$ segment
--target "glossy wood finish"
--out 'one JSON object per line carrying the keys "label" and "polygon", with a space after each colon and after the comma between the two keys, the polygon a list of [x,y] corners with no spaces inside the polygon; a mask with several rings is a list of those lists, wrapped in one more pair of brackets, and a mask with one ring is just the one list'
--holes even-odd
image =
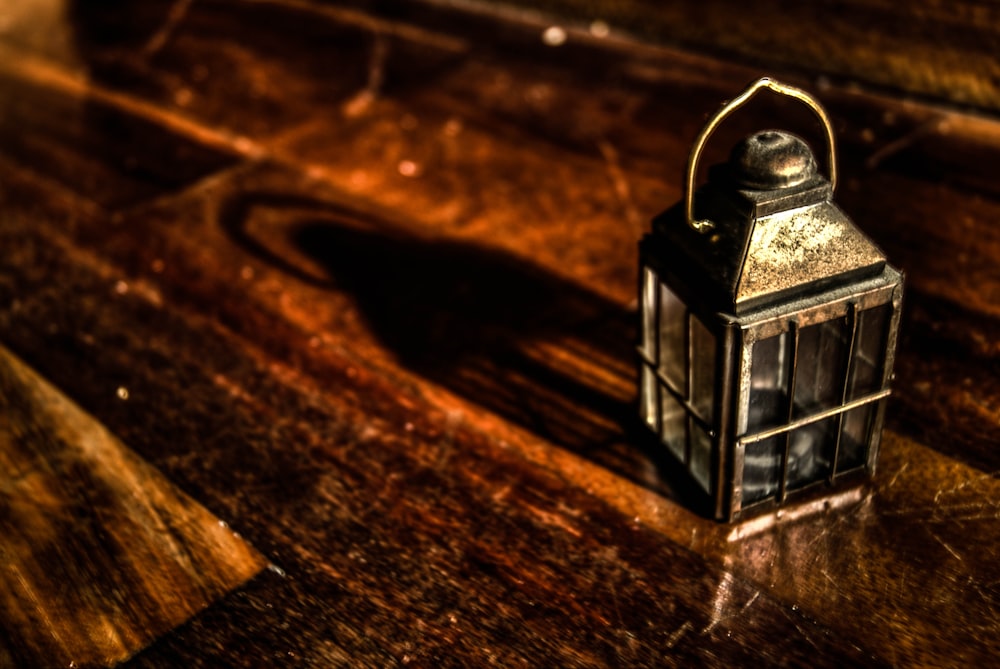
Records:
{"label": "glossy wood finish", "polygon": [[[879,0],[816,0],[806,3],[783,0],[762,0],[749,5],[735,0],[660,2],[646,0],[545,0],[532,2],[513,0],[530,13],[544,12],[552,23],[573,26],[582,31],[599,34],[623,32],[651,41],[685,47],[767,67],[777,67],[895,92],[996,111],[1000,108],[1000,65],[996,57],[1000,42],[1000,10],[995,3],[981,0],[956,0],[946,3],[929,0],[912,0],[902,3]],[[490,3],[473,1],[468,4],[485,13],[495,12]]]}
{"label": "glossy wood finish", "polygon": [[[819,92],[836,120],[843,156],[840,203],[907,273],[906,314],[880,469],[873,485],[852,496],[731,528],[692,513],[661,452],[635,427],[633,357],[636,244],[650,217],[678,199],[685,154],[705,115],[761,72],[693,54],[620,42],[574,39],[554,49],[539,39],[544,25],[473,16],[447,6],[422,4],[422,13],[280,1],[68,4],[8,29],[0,45],[0,203],[0,340],[285,571],[265,573],[139,654],[132,665],[254,666],[280,660],[311,665],[523,666],[960,665],[988,663],[997,653],[998,454],[1000,439],[1000,238],[997,233],[1000,126],[989,120],[833,87]],[[819,141],[808,111],[766,99],[725,125],[707,150],[711,163],[748,130],[779,125]]]}
{"label": "glossy wood finish", "polygon": [[[123,660],[258,573],[267,562],[218,519],[197,504],[4,349],[0,347],[0,565],[0,611],[4,632],[0,637],[0,665],[7,667],[36,666],[102,666]],[[129,395],[123,386],[115,393],[123,403]]]}

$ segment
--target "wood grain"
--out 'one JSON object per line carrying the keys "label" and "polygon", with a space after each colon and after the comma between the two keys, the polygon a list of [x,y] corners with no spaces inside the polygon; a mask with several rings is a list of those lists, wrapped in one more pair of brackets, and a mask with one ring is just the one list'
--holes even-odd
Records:
{"label": "wood grain", "polygon": [[0,666],[109,666],[123,660],[259,572],[266,562],[221,521],[207,512],[12,355],[0,347],[0,569],[0,614],[4,631],[0,638]]}
{"label": "wood grain", "polygon": [[[998,295],[1000,130],[991,120],[835,86],[819,91],[835,119],[843,157],[838,201],[908,274],[905,318],[881,467],[872,486],[855,495],[731,529],[693,513],[661,450],[641,437],[633,411],[636,244],[651,217],[677,200],[684,157],[705,115],[762,71],[682,51],[633,43],[574,40],[554,49],[540,42],[537,26],[434,4],[429,11],[302,2],[210,0],[196,3],[68,3],[62,41],[17,33],[0,41],[2,99],[43,100],[62,113],[0,115],[0,335],[13,350],[218,517],[238,519],[243,534],[286,574],[267,572],[133,657],[131,665],[254,666],[278,661],[316,666],[692,666],[907,666],[988,664],[996,656],[999,441]],[[765,99],[725,125],[708,149],[711,163],[746,131],[777,125],[817,139],[809,113]],[[102,118],[139,131],[118,142]]]}
{"label": "wood grain", "polygon": [[[976,106],[994,113],[1000,108],[1000,68],[995,57],[1000,44],[1000,12],[993,3],[976,0],[963,0],[945,5],[931,0],[918,0],[903,4],[877,0],[821,0],[807,3],[767,0],[749,5],[735,1],[659,3],[646,0],[546,0],[542,2],[482,3],[477,6],[486,14],[498,13],[529,22],[568,25],[586,38],[598,21],[597,35],[620,31],[652,42],[682,47],[765,68],[795,70],[799,73],[966,106]],[[520,11],[508,5],[520,5]]]}

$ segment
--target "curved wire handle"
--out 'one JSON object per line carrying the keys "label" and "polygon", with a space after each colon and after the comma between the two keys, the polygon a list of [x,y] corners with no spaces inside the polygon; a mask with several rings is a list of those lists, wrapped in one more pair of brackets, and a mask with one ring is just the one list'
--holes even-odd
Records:
{"label": "curved wire handle", "polygon": [[685,202],[685,217],[688,225],[700,233],[710,230],[715,225],[709,220],[695,220],[693,214],[694,183],[701,154],[710,136],[724,119],[746,103],[762,89],[766,88],[783,95],[799,100],[808,106],[817,116],[824,126],[828,138],[829,178],[832,188],[836,188],[837,174],[837,167],[834,131],[830,120],[826,112],[817,100],[803,90],[784,84],[764,76],[750,84],[740,95],[725,103],[708,122],[701,131],[696,140],[689,156],[686,171]]}

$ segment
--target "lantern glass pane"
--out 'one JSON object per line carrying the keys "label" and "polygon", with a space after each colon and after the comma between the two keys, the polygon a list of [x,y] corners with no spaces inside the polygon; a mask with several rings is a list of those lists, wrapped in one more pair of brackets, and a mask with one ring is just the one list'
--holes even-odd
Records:
{"label": "lantern glass pane", "polygon": [[799,332],[798,352],[796,361],[793,418],[803,417],[841,404],[846,374],[847,355],[850,344],[850,331],[845,317],[802,328]]}
{"label": "lantern glass pane", "polygon": [[656,412],[657,408],[656,379],[654,372],[648,365],[643,364],[641,370],[640,399],[640,411],[642,419],[649,427],[655,430],[657,425],[657,421]]}
{"label": "lantern glass pane", "polygon": [[799,488],[829,476],[835,448],[839,421],[837,415],[829,418],[809,424],[791,431],[789,435],[787,472],[787,489]]}
{"label": "lantern glass pane", "polygon": [[660,371],[678,393],[686,394],[686,348],[687,311],[683,302],[665,286],[660,285]]}
{"label": "lantern glass pane", "polygon": [[713,420],[713,407],[716,352],[715,337],[698,318],[692,316],[690,320],[691,326],[691,390],[690,401],[696,413],[704,420],[710,424]]}
{"label": "lantern glass pane", "polygon": [[838,473],[861,467],[866,464],[871,433],[871,422],[878,405],[873,403],[864,405],[844,413],[843,428],[837,464]]}
{"label": "lantern glass pane", "polygon": [[656,274],[650,267],[645,267],[643,274],[642,301],[641,307],[642,313],[642,351],[648,359],[655,360],[655,339],[657,296],[657,287],[658,283]]}
{"label": "lantern glass pane", "polygon": [[748,419],[748,432],[753,432],[759,429],[778,425],[787,422],[788,345],[787,347],[788,332],[758,341],[752,345],[752,355]]}
{"label": "lantern glass pane", "polygon": [[746,444],[745,448],[742,487],[742,499],[745,506],[772,496],[777,492],[781,473],[781,462],[783,457],[786,434],[780,434],[763,440]]}
{"label": "lantern glass pane", "polygon": [[851,376],[848,386],[848,399],[854,399],[880,390],[882,386],[883,370],[886,352],[886,340],[892,309],[891,303],[858,312],[858,327],[854,358],[851,371]]}
{"label": "lantern glass pane", "polygon": [[682,463],[685,459],[686,427],[687,414],[682,405],[664,388],[661,392],[662,396],[662,430],[661,437],[663,442],[668,448]]}
{"label": "lantern glass pane", "polygon": [[711,438],[705,431],[692,420],[691,431],[691,456],[689,467],[692,476],[705,491],[710,491],[711,449]]}

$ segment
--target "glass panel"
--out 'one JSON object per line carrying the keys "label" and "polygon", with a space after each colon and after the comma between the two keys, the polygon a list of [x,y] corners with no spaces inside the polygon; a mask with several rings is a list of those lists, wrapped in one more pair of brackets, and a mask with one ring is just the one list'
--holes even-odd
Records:
{"label": "glass panel", "polygon": [[865,465],[867,460],[871,425],[871,421],[878,404],[874,403],[865,405],[849,411],[844,414],[843,427],[837,465],[838,473]]}
{"label": "glass panel", "polygon": [[745,451],[742,490],[743,507],[750,504],[775,495],[778,489],[781,470],[781,461],[784,453],[785,435],[781,434],[761,441],[746,444]]}
{"label": "glass panel", "polygon": [[681,395],[687,392],[685,358],[686,360],[686,307],[675,294],[666,287],[660,285],[660,368],[661,372]]}
{"label": "glass panel", "polygon": [[692,360],[690,401],[698,415],[707,422],[711,424],[713,417],[714,379],[716,349],[714,336],[698,319],[692,316],[691,324]]}
{"label": "glass panel", "polygon": [[829,475],[832,464],[833,454],[836,444],[836,436],[839,423],[837,415],[791,431],[789,438],[787,481],[787,489],[799,488],[808,484],[825,478]]}
{"label": "glass panel", "polygon": [[662,398],[662,412],[663,428],[661,436],[663,442],[680,461],[684,462],[685,456],[686,434],[686,411],[667,390],[661,388]]}
{"label": "glass panel", "polygon": [[849,384],[848,399],[854,399],[881,389],[887,332],[892,311],[892,304],[886,304],[874,308],[858,312],[858,328],[853,365]]}
{"label": "glass panel", "polygon": [[690,471],[694,478],[706,492],[710,492],[711,448],[711,439],[707,433],[692,421],[691,430],[692,443],[691,448],[691,460],[689,465]]}
{"label": "glass panel", "polygon": [[641,369],[640,400],[640,410],[641,416],[645,423],[651,428],[655,430],[657,425],[656,420],[656,381],[654,372],[647,364],[643,363]]}
{"label": "glass panel", "polygon": [[798,354],[796,362],[793,419],[811,414],[820,410],[840,405],[846,373],[846,361],[850,340],[846,317],[803,328],[799,332]]}
{"label": "glass panel", "polygon": [[774,426],[787,422],[788,332],[776,336],[758,341],[752,345],[752,357],[749,400],[748,432],[753,432],[761,428]]}
{"label": "glass panel", "polygon": [[645,355],[651,360],[655,360],[655,353],[654,342],[656,322],[656,311],[657,305],[656,300],[657,278],[655,272],[646,266],[643,273],[642,302],[641,306],[642,312],[642,348]]}

